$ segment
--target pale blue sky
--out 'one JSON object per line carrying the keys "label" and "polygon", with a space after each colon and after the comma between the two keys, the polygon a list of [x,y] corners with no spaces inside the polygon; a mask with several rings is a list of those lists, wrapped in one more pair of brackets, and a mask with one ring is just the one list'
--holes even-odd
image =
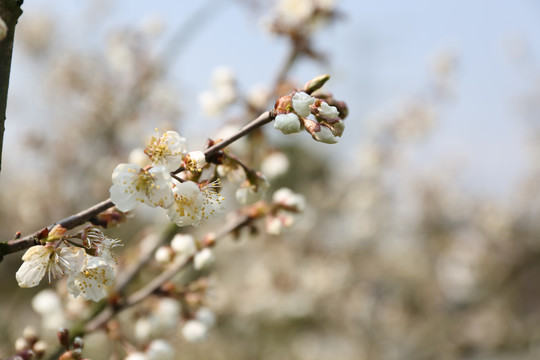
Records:
{"label": "pale blue sky", "polygon": [[[540,73],[534,63],[540,50],[540,4],[536,1],[433,1],[425,0],[397,1],[364,1],[344,0],[339,3],[347,18],[319,35],[318,48],[330,54],[330,69],[304,61],[293,70],[294,77],[302,81],[320,73],[329,72],[333,77],[328,88],[349,103],[351,115],[340,149],[349,149],[355,146],[369,115],[424,90],[428,81],[428,64],[434,54],[442,50],[452,50],[459,57],[459,73],[456,90],[457,97],[445,107],[438,129],[426,147],[425,157],[434,162],[456,152],[470,164],[465,178],[474,187],[497,190],[511,186],[517,173],[524,168],[524,143],[526,127],[516,108],[520,98],[532,88],[532,78]],[[186,101],[195,101],[196,94],[207,86],[211,70],[218,65],[227,65],[237,71],[241,86],[247,88],[252,84],[272,80],[286,51],[286,43],[267,34],[258,26],[259,21],[235,1],[209,1],[215,9],[202,29],[184,47],[173,66],[171,74],[189,95]],[[90,11],[87,2],[34,0],[23,5],[26,12],[46,11],[58,17],[59,30],[66,34],[68,45],[99,47],[108,29],[139,24],[150,16],[158,16],[165,21],[169,35],[207,1],[92,1],[90,8],[99,8],[98,4],[105,5],[106,11]],[[519,65],[509,59],[504,48],[510,39],[521,39],[530,45],[532,57]],[[14,63],[14,73],[21,71]]]}

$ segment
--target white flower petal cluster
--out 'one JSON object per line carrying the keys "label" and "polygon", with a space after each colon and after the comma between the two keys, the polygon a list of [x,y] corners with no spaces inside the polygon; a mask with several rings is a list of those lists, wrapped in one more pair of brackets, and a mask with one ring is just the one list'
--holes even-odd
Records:
{"label": "white flower petal cluster", "polygon": [[16,278],[20,287],[26,288],[37,286],[47,272],[49,280],[68,275],[67,290],[75,297],[80,296],[87,300],[99,301],[107,295],[107,288],[113,284],[116,271],[116,261],[112,253],[112,248],[119,246],[119,240],[106,237],[97,227],[92,227],[85,233],[86,237],[83,245],[92,250],[95,256],[87,254],[83,248],[74,246],[64,247],[58,247],[52,244],[34,246],[27,250],[22,258],[24,262],[16,273]]}
{"label": "white flower petal cluster", "polygon": [[74,297],[80,296],[87,300],[98,301],[102,299],[107,295],[108,287],[113,286],[115,274],[115,269],[112,264],[99,257],[87,255],[85,264],[83,268],[80,272],[73,274],[68,278],[67,289]]}
{"label": "white flower petal cluster", "polygon": [[83,266],[85,253],[84,249],[72,247],[56,248],[51,244],[46,245],[39,245],[29,248],[25,253],[22,258],[24,262],[16,273],[16,278],[20,287],[25,288],[33,287],[39,284],[47,272],[49,281],[53,278],[58,278],[62,276],[80,271]]}
{"label": "white flower petal cluster", "polygon": [[195,318],[187,321],[185,323],[181,330],[182,336],[189,342],[199,342],[204,340],[207,338],[209,329],[215,324],[216,320],[216,316],[209,308],[203,307],[198,310],[195,315]]}
{"label": "white flower petal cluster", "polygon": [[314,104],[316,100],[315,98],[311,96],[304,92],[298,92],[293,95],[292,100],[292,106],[295,111],[299,116],[306,117],[310,115],[311,111],[310,106]]}
{"label": "white flower petal cluster", "polygon": [[[193,173],[200,173],[206,165],[206,155],[200,151],[194,151],[188,152],[187,140],[174,131],[168,131],[160,137],[152,137],[150,144],[143,152],[151,159],[151,164],[143,168],[135,164],[129,164],[125,163],[117,165],[112,174],[112,185],[110,189],[111,200],[119,210],[124,212],[131,211],[140,203],[153,207],[160,207],[166,210],[171,221],[175,222],[179,226],[198,225],[201,220],[222,211],[224,198],[218,193],[220,186],[219,180],[209,184],[200,185],[191,181],[183,181],[175,175],[175,171],[182,168]],[[227,81],[227,76],[218,81]]]}
{"label": "white flower petal cluster", "polygon": [[302,127],[299,117],[294,113],[288,113],[286,114],[281,114],[276,116],[273,126],[284,134],[289,134],[296,133],[300,131]]}
{"label": "white flower petal cluster", "polygon": [[201,187],[197,184],[191,181],[187,181],[176,185],[173,189],[174,197],[174,202],[172,206],[168,208],[168,213],[169,219],[179,226],[186,226],[190,225],[197,226],[202,219],[208,219],[209,216],[214,215],[222,211],[224,198],[214,189],[219,186],[219,182],[206,185]]}
{"label": "white flower petal cluster", "polygon": [[171,187],[172,185],[172,179],[169,172],[165,166],[157,166],[153,167],[148,170],[142,169],[133,164],[120,164],[113,170],[112,179],[113,184],[110,189],[111,200],[120,211],[128,211],[133,210],[138,203],[143,203],[152,207],[167,207],[172,203],[173,199]]}
{"label": "white flower petal cluster", "polygon": [[169,172],[174,171],[179,168],[183,161],[183,157],[188,151],[188,144],[186,139],[174,131],[166,131],[160,138],[152,137],[150,144],[146,149],[145,152],[150,158],[153,165],[161,165],[166,167]]}
{"label": "white flower petal cluster", "polygon": [[272,214],[266,217],[265,225],[267,233],[273,235],[280,235],[284,229],[292,226],[295,222],[295,215],[304,211],[306,206],[305,196],[297,194],[287,188],[281,188],[274,193],[272,199],[274,204],[279,205],[279,210]]}

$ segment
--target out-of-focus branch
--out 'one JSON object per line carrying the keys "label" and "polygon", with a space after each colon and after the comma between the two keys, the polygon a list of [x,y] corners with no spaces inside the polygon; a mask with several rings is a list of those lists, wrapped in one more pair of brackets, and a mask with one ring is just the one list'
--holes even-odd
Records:
{"label": "out-of-focus branch", "polygon": [[[124,301],[109,307],[93,319],[86,324],[85,331],[87,333],[92,332],[102,327],[118,313],[123,310],[137,304],[151,295],[160,289],[162,285],[168,281],[193,260],[193,256],[188,258],[180,258],[172,264],[162,273],[145,286],[127,297]],[[235,232],[251,223],[254,218],[248,215],[243,215],[229,223],[217,234],[212,235],[213,242],[208,242],[202,245],[207,247],[215,245],[215,240],[223,237],[230,233]]]}
{"label": "out-of-focus branch", "polygon": [[[206,149],[204,152],[207,160],[224,148],[255,129],[260,127],[272,121],[275,116],[273,111],[266,111],[241,129],[236,133],[216,144]],[[114,206],[111,200],[108,199],[76,214],[68,217],[56,223],[69,230],[83,224],[100,213]],[[37,232],[19,239],[15,239],[4,242],[0,242],[0,262],[3,256],[26,249],[37,244],[37,236],[39,232]],[[177,173],[185,170],[181,168],[174,172]],[[57,224],[53,224],[48,227],[50,229]]]}
{"label": "out-of-focus branch", "polygon": [[0,168],[1,170],[3,141],[5,126],[7,101],[12,55],[15,29],[18,19],[21,16],[22,12],[21,6],[23,2],[22,0],[0,0],[0,17],[6,32],[4,37],[0,39]]}

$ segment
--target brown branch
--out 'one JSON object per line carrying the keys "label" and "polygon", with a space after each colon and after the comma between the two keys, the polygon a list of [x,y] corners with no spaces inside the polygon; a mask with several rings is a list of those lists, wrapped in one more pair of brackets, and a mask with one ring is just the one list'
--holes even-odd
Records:
{"label": "brown branch", "polygon": [[1,170],[3,141],[5,126],[7,102],[11,65],[15,27],[22,12],[21,6],[23,2],[22,0],[0,0],[0,17],[7,27],[7,32],[4,38],[0,40],[0,168]]}
{"label": "brown branch", "polygon": [[[257,118],[242,128],[238,132],[205,150],[204,153],[207,159],[211,157],[227,146],[255,129],[264,125],[272,121],[275,116],[273,111],[266,111]],[[51,229],[54,225],[59,224],[68,230],[83,224],[88,221],[93,217],[115,205],[108,199],[76,214],[68,217],[55,224],[49,225],[48,228]],[[0,242],[0,262],[5,255],[24,250],[32,246],[37,245],[37,236],[39,231],[19,239],[15,239],[4,242]],[[178,173],[184,170],[182,167],[173,173]]]}
{"label": "brown branch", "polygon": [[[85,223],[98,214],[110,208],[114,205],[110,199],[104,201],[93,206],[74,215],[68,217],[54,224],[48,226],[49,231],[55,224],[59,224],[68,230]],[[22,238],[0,243],[0,262],[4,255],[24,250],[32,246],[37,245],[37,235],[41,230],[33,234],[29,235]]]}

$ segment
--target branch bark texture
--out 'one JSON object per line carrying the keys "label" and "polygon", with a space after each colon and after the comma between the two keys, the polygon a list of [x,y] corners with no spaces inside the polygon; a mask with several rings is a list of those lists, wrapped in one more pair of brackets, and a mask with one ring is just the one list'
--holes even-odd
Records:
{"label": "branch bark texture", "polygon": [[6,116],[7,101],[11,66],[15,28],[18,20],[22,13],[21,6],[23,2],[22,0],[0,0],[0,17],[6,26],[6,34],[4,38],[0,40],[0,169],[1,171],[3,142],[5,126]]}

